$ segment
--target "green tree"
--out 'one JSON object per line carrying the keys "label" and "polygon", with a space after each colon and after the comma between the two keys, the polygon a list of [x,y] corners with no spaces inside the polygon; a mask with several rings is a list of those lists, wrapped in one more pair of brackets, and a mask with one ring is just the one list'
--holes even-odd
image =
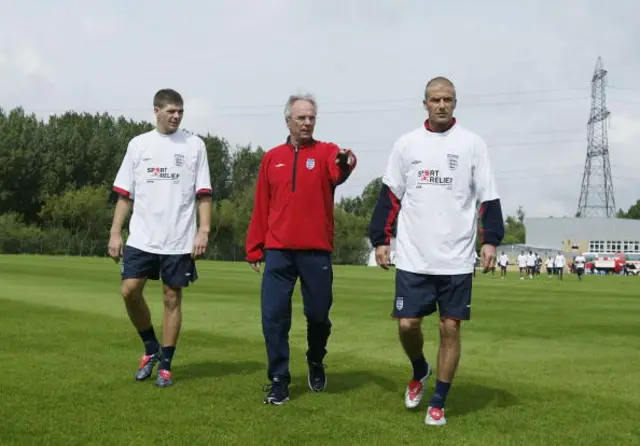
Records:
{"label": "green tree", "polygon": [[640,200],[637,200],[636,203],[631,206],[630,207],[627,212],[625,212],[621,209],[618,211],[617,216],[618,218],[635,219],[640,219]]}
{"label": "green tree", "polygon": [[505,236],[502,243],[505,244],[521,244],[525,243],[526,233],[524,222],[525,214],[523,209],[520,206],[516,212],[516,216],[507,216],[505,223]]}
{"label": "green tree", "polygon": [[369,247],[366,235],[366,231],[369,220],[365,217],[360,216],[349,213],[341,208],[336,206],[334,214],[335,216],[334,259],[334,263],[339,264],[365,264],[369,251]]}
{"label": "green tree", "polygon": [[[155,128],[152,123],[113,116],[107,113],[91,114],[71,111],[51,116],[44,123],[19,107],[6,112],[0,108],[0,239],[0,252],[26,252],[75,255],[106,255],[106,247],[116,194],[110,190],[131,138]],[[241,260],[244,256],[244,242],[253,207],[256,180],[264,151],[259,147],[254,150],[250,144],[232,151],[224,138],[207,133],[201,136],[206,144],[214,198],[211,240],[206,258],[222,260]],[[336,212],[336,256],[338,263],[361,263],[367,253],[366,228],[382,182],[379,177],[367,185],[361,196],[342,200]]]}

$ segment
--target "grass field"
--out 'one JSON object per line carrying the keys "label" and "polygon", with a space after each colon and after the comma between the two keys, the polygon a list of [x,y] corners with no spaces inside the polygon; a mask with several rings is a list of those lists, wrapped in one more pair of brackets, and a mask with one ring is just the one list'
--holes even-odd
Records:
{"label": "grass field", "polygon": [[[446,406],[449,424],[442,429],[423,425],[425,406],[412,413],[403,407],[403,392],[411,369],[397,340],[395,323],[390,319],[394,276],[379,269],[362,267],[336,267],[334,325],[327,359],[328,387],[325,393],[314,394],[306,387],[305,328],[299,293],[294,296],[294,320],[291,334],[293,383],[291,401],[284,407],[264,406],[262,387],[266,382],[265,357],[259,314],[259,277],[244,264],[200,262],[200,280],[185,294],[183,334],[174,359],[175,386],[158,390],[152,382],[136,383],[133,379],[142,344],[130,325],[119,295],[119,267],[107,259],[15,256],[0,256],[0,371],[0,444],[120,445],[137,444],[197,445],[416,444],[454,445],[617,445],[640,444],[640,277],[588,277],[581,283],[569,275],[561,282],[545,277],[524,281],[479,275],[476,280],[472,321],[463,326],[463,357]],[[157,328],[161,317],[160,286],[152,282],[146,293]],[[426,320],[426,357],[433,360],[436,350],[436,318]]]}

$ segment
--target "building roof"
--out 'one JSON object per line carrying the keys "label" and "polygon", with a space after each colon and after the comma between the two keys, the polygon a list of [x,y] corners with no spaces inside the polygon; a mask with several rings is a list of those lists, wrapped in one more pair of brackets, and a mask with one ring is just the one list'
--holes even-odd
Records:
{"label": "building roof", "polygon": [[524,222],[526,230],[526,237],[533,242],[537,240],[547,240],[551,234],[555,239],[566,240],[640,240],[640,220],[612,218],[559,218],[551,217],[549,218],[526,218]]}

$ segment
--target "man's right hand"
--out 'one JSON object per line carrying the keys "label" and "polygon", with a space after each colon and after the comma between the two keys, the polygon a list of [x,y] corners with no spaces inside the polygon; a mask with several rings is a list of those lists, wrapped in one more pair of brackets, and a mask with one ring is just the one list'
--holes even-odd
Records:
{"label": "man's right hand", "polygon": [[108,253],[111,258],[113,258],[117,263],[123,254],[123,250],[122,237],[120,233],[111,233],[108,245]]}
{"label": "man's right hand", "polygon": [[379,266],[387,271],[389,268],[391,263],[390,254],[390,246],[386,245],[383,245],[376,247],[375,251],[376,261]]}
{"label": "man's right hand", "polygon": [[250,267],[257,273],[260,273],[260,268],[261,262],[259,261],[255,261],[257,262],[249,262]]}

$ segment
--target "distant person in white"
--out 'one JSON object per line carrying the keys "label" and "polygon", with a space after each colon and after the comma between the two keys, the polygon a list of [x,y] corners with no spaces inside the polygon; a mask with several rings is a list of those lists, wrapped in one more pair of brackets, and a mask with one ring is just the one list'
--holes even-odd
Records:
{"label": "distant person in white", "polygon": [[498,264],[500,265],[501,273],[501,278],[504,279],[507,275],[507,268],[509,261],[508,257],[503,250],[498,260]]}
{"label": "distant person in white", "polygon": [[563,280],[563,274],[566,261],[565,257],[562,253],[558,252],[554,260],[554,267],[559,280]]}
{"label": "distant person in white", "polygon": [[554,273],[554,258],[551,256],[549,256],[546,262],[546,268],[549,278],[551,278]]}
{"label": "distant person in white", "polygon": [[574,260],[574,264],[575,270],[579,280],[582,280],[585,270],[586,259],[585,258],[582,254],[577,255]]}
{"label": "distant person in white", "polygon": [[[135,137],[130,141],[113,186],[119,197],[115,209],[108,248],[109,255],[118,261],[122,256],[121,291],[129,317],[142,339],[145,349],[136,373],[136,379],[141,381],[151,377],[155,364],[159,362],[156,386],[165,387],[173,384],[171,366],[182,323],[181,301],[183,288],[198,278],[194,260],[206,251],[209,237],[212,207],[211,202],[212,191],[206,147],[202,139],[179,129],[184,112],[182,96],[171,88],[156,92],[153,103],[157,122],[155,129]],[[149,308],[143,296],[143,290],[147,280],[159,280],[163,280],[164,317],[163,322],[162,347],[158,341],[153,327]],[[121,233],[123,224],[132,207],[128,238],[124,247]],[[200,219],[199,229],[196,226],[196,206],[198,202]]]}
{"label": "distant person in white", "polygon": [[521,251],[517,258],[518,265],[520,274],[520,279],[523,280],[527,272],[527,257],[524,252],[525,251]]}
{"label": "distant person in white", "polygon": [[390,241],[393,234],[393,224],[397,217],[396,256],[396,290],[393,315],[398,320],[401,343],[413,367],[413,373],[405,392],[405,407],[416,408],[424,396],[424,384],[432,372],[423,354],[422,318],[438,311],[440,318],[440,342],[435,390],[429,402],[425,419],[426,425],[445,425],[444,406],[460,357],[460,322],[470,319],[470,312],[478,216],[476,204],[480,202],[482,229],[481,265],[485,274],[496,264],[496,248],[504,234],[501,206],[486,144],[481,137],[457,123],[453,115],[456,103],[455,87],[447,78],[439,77],[428,82],[423,103],[430,116],[422,125],[399,138],[393,146],[383,178],[383,185],[371,220],[370,237],[372,245],[376,247],[376,261],[382,268],[388,269],[390,262]]}
{"label": "distant person in white", "polygon": [[526,260],[527,272],[529,276],[529,278],[533,279],[535,273],[536,257],[531,250],[529,253],[527,256]]}

